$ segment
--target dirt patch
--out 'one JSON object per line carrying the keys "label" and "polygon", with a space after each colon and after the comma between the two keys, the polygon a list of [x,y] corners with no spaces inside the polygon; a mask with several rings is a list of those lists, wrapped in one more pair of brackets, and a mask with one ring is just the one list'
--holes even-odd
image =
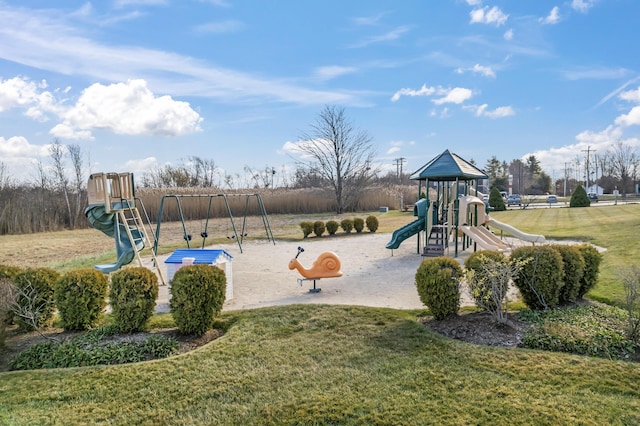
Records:
{"label": "dirt patch", "polygon": [[435,320],[429,317],[421,318],[421,322],[432,330],[446,337],[474,344],[498,347],[514,347],[520,345],[527,330],[532,324],[522,321],[514,315],[508,316],[506,324],[498,323],[489,313],[483,312],[476,312],[459,315],[455,315],[442,320]]}

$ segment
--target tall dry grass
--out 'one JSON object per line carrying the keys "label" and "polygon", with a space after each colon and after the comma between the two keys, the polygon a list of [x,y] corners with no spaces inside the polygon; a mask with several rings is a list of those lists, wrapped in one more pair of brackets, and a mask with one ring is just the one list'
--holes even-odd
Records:
{"label": "tall dry grass", "polygon": [[[236,217],[261,215],[257,195],[261,197],[267,214],[303,214],[328,213],[336,211],[336,204],[333,192],[329,190],[313,189],[260,189],[260,190],[241,192],[224,192],[231,214]],[[162,222],[180,220],[179,208],[181,209],[185,220],[204,219],[208,217],[217,218],[229,216],[224,196],[216,196],[220,193],[205,194],[199,188],[183,188],[169,191],[158,189],[140,189],[136,195],[141,199],[152,222],[157,222],[161,203],[164,195]],[[417,186],[406,185],[391,187],[371,187],[364,191],[349,212],[368,211],[377,210],[381,205],[393,210],[401,208],[401,198],[404,204],[413,204],[418,199]],[[170,193],[179,197],[167,197]]]}
{"label": "tall dry grass", "polygon": [[[213,189],[206,193],[202,188],[185,188],[163,189],[137,188],[137,195],[141,201],[152,223],[157,223],[162,197],[171,194],[188,196],[176,198],[165,197],[162,215],[162,222],[180,221],[179,206],[185,220],[204,220],[208,217],[215,218],[229,217],[224,198],[218,194],[225,194],[231,213],[234,217],[259,216],[260,210],[256,194],[260,195],[267,214],[308,214],[331,213],[336,211],[335,197],[332,191],[327,189],[288,189],[284,188],[221,192]],[[54,231],[75,228],[87,228],[88,224],[85,218],[69,218],[63,192],[23,186],[0,189],[0,235],[23,234]],[[417,199],[417,184],[411,185],[389,185],[369,187],[361,193],[356,201],[346,212],[373,211],[384,205],[392,210],[401,208],[401,198],[404,204],[413,204]]]}

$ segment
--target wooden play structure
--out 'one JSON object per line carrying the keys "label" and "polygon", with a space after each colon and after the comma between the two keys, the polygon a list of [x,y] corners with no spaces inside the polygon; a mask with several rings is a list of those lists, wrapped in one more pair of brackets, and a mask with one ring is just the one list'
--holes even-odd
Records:
{"label": "wooden play structure", "polygon": [[[206,218],[201,232],[202,244],[200,250],[204,253],[205,243],[209,235],[209,221],[215,200],[222,200],[233,231],[228,237],[236,241],[241,253],[243,238],[247,236],[246,224],[250,201],[255,199],[268,240],[275,243],[262,198],[259,194],[171,194],[163,196],[160,205],[156,227],[152,228],[149,217],[141,200],[136,196],[133,173],[95,173],[90,175],[87,186],[88,204],[85,213],[90,225],[116,241],[116,262],[94,266],[103,273],[109,273],[115,271],[137,259],[139,265],[144,266],[139,253],[145,248],[150,248],[153,264],[163,285],[165,281],[158,267],[157,252],[164,209],[166,200],[172,200],[176,202],[179,219],[181,223],[187,249],[191,249],[191,235],[187,229],[181,200],[187,198],[207,201]],[[244,200],[244,215],[240,233],[237,229],[229,202],[230,197]],[[144,215],[144,222],[140,212]],[[153,241],[148,237],[153,236]]]}
{"label": "wooden play structure", "polygon": [[[87,186],[88,204],[85,214],[91,226],[108,236],[115,239],[117,261],[107,264],[94,265],[96,269],[104,273],[113,272],[137,259],[139,265],[144,266],[139,253],[146,247],[151,248],[152,244],[147,235],[154,235],[151,228],[148,233],[144,230],[144,223],[137,206],[139,205],[143,211],[150,227],[148,216],[141,201],[135,197],[135,187],[132,173],[95,173],[90,175]],[[154,252],[152,252],[153,263],[157,270],[158,264]],[[164,279],[159,269],[158,273],[161,283],[165,284]]]}
{"label": "wooden play structure", "polygon": [[298,284],[301,285],[305,281],[313,281],[313,288],[308,291],[313,292],[319,292],[322,290],[316,287],[316,281],[325,278],[342,277],[341,264],[340,260],[336,254],[332,252],[324,252],[320,254],[309,269],[303,267],[298,260],[299,255],[305,250],[301,247],[298,247],[298,252],[294,258],[290,261],[288,266],[290,270],[296,269],[303,278],[298,278]]}

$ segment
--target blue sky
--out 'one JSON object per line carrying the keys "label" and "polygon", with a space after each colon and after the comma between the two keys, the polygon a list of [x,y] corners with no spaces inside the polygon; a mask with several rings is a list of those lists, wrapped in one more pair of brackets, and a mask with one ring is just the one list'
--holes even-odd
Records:
{"label": "blue sky", "polygon": [[636,0],[496,1],[478,0],[326,1],[204,0],[0,1],[0,159],[17,179],[33,179],[38,158],[48,165],[48,146],[56,137],[64,144],[78,144],[88,156],[91,171],[132,171],[137,173],[166,164],[176,165],[191,155],[214,160],[222,175],[231,174],[242,185],[245,165],[257,170],[273,167],[279,180],[295,168],[295,147],[326,104],[343,106],[354,125],[370,133],[381,169],[395,171],[394,159],[405,158],[404,171],[413,171],[446,149],[482,166],[493,156],[506,161],[535,154],[549,175],[560,179],[566,167],[575,168],[587,149],[601,156],[617,140],[638,147],[640,118],[640,56],[638,50],[640,2]]}

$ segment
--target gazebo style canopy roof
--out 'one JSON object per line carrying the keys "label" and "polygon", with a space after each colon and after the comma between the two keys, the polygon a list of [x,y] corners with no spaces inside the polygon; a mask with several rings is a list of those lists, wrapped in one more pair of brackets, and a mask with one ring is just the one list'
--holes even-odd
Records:
{"label": "gazebo style canopy roof", "polygon": [[481,179],[487,179],[488,175],[473,165],[457,155],[452,153],[446,149],[443,153],[433,159],[416,171],[410,175],[409,179],[414,180],[445,181],[452,181],[458,179],[464,180]]}

